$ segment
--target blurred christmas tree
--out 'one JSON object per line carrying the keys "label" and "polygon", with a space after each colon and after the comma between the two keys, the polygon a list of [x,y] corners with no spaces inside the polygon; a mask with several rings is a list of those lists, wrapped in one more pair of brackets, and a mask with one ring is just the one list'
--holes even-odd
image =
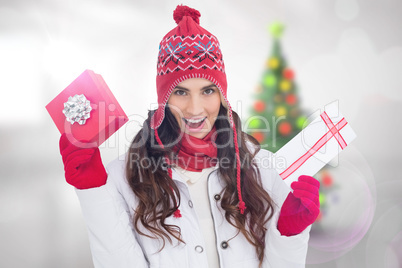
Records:
{"label": "blurred christmas tree", "polygon": [[[279,22],[274,22],[268,27],[273,40],[273,46],[271,54],[266,63],[266,68],[263,74],[262,79],[256,89],[255,96],[255,101],[251,109],[249,120],[246,121],[247,132],[255,138],[260,143],[263,148],[275,153],[308,125],[307,113],[300,108],[300,99],[295,81],[295,73],[287,64],[285,58],[282,53],[280,40],[284,30],[284,25]],[[322,221],[320,220],[324,217],[331,205],[336,203],[336,201],[328,198],[337,189],[327,166],[314,176],[320,183],[320,194],[321,212],[315,223]]]}
{"label": "blurred christmas tree", "polygon": [[318,227],[317,223],[320,223],[323,217],[325,217],[329,210],[332,205],[336,205],[338,202],[338,196],[336,191],[339,187],[335,183],[333,177],[330,172],[330,166],[326,166],[318,172],[314,177],[320,182],[319,198],[320,204],[320,213],[316,220],[316,224],[312,226]]}
{"label": "blurred christmas tree", "polygon": [[264,148],[274,153],[289,141],[303,129],[307,124],[307,118],[302,112],[300,108],[300,101],[294,79],[294,71],[286,65],[286,61],[282,53],[281,48],[280,39],[284,30],[284,25],[278,22],[276,22],[270,25],[269,29],[274,41],[271,55],[266,63],[266,68],[261,81],[256,90],[255,101],[251,111],[251,117],[246,123],[249,134],[256,138]]}

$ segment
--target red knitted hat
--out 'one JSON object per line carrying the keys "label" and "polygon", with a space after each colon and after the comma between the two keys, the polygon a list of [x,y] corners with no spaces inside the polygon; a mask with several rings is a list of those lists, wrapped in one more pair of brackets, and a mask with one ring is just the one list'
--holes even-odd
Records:
{"label": "red knitted hat", "polygon": [[[230,106],[227,100],[227,83],[223,59],[220,45],[217,38],[199,25],[200,12],[196,10],[179,4],[173,14],[174,19],[178,25],[172,30],[164,36],[159,46],[159,51],[157,65],[157,73],[156,82],[159,107],[152,118],[151,123],[151,128],[158,128],[164,119],[165,107],[168,100],[174,88],[181,82],[190,78],[204,78],[209,80],[215,84],[219,89],[228,107]],[[232,116],[230,108],[230,117]]]}
{"label": "red knitted hat", "polygon": [[[156,81],[158,100],[158,108],[151,119],[151,128],[154,129],[156,138],[161,148],[163,145],[158,134],[157,129],[161,124],[165,116],[165,107],[174,88],[183,81],[190,78],[204,78],[215,84],[219,89],[226,103],[222,104],[228,108],[228,114],[231,126],[234,132],[234,141],[236,153],[237,177],[237,184],[239,199],[239,207],[242,214],[244,211],[245,205],[242,199],[240,185],[240,160],[237,139],[237,134],[232,115],[232,110],[227,98],[227,83],[225,69],[220,45],[217,38],[199,25],[200,12],[187,6],[179,5],[174,11],[173,15],[174,19],[178,25],[164,36],[159,46],[159,51],[157,65],[157,74]],[[180,217],[180,211],[174,215]],[[172,176],[171,170],[169,169],[169,175]],[[168,162],[168,158],[164,159]]]}

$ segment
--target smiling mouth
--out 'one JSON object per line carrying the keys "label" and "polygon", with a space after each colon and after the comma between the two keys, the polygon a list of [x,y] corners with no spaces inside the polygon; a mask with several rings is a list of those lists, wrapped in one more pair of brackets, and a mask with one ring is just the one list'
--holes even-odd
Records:
{"label": "smiling mouth", "polygon": [[207,117],[203,117],[205,118],[193,119],[189,119],[183,118],[184,123],[185,121],[186,127],[190,130],[196,130],[200,129],[203,126],[205,121]]}

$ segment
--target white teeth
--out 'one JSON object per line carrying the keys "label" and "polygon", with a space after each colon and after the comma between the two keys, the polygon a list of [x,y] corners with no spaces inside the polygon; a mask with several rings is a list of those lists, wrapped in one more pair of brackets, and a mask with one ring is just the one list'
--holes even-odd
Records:
{"label": "white teeth", "polygon": [[197,123],[201,122],[206,118],[204,117],[205,118],[195,119],[197,120],[191,119],[184,119],[187,121],[191,123]]}

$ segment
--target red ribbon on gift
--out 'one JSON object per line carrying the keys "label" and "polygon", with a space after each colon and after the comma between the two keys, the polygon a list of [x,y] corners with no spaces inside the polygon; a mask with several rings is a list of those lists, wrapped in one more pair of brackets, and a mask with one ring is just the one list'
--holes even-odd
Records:
{"label": "red ribbon on gift", "polygon": [[329,117],[325,111],[320,115],[328,128],[328,132],[321,137],[309,150],[292,164],[284,171],[280,175],[282,178],[284,180],[290,176],[293,173],[301,166],[312,156],[318,151],[333,137],[337,140],[342,150],[347,146],[347,145],[341,134],[339,132],[342,128],[346,126],[348,122],[343,117],[335,126],[332,121]]}
{"label": "red ribbon on gift", "polygon": [[321,114],[321,117],[326,124],[327,126],[333,134],[333,135],[338,142],[342,150],[347,146],[346,142],[340,134],[339,131],[341,129],[337,129],[334,125],[332,121],[329,117],[326,112],[325,112]]}

